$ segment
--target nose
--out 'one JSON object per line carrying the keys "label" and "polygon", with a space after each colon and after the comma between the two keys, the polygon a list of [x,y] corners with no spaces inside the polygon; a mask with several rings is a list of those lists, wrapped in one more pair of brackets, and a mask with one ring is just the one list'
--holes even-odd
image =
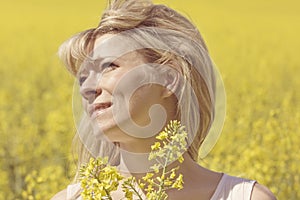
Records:
{"label": "nose", "polygon": [[95,100],[100,94],[101,96],[102,90],[99,83],[99,78],[98,80],[97,75],[96,73],[94,74],[90,74],[80,87],[80,92],[83,98],[87,100],[89,103],[93,103],[94,99]]}

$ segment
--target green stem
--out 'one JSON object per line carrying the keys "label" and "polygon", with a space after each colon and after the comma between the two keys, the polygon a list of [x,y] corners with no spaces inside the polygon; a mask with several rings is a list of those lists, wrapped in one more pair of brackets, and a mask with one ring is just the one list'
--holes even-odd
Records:
{"label": "green stem", "polygon": [[112,200],[112,197],[111,197],[109,192],[104,188],[104,190],[109,200]]}
{"label": "green stem", "polygon": [[[159,186],[158,196],[159,194],[158,200],[160,200],[162,196],[162,193],[164,189],[164,179],[162,179],[162,181]],[[167,163],[169,159],[168,159],[170,155],[170,151],[168,151],[168,154],[167,154],[165,162],[163,166],[162,176],[165,176],[166,166],[167,168]]]}
{"label": "green stem", "polygon": [[134,185],[129,184],[130,187],[138,197],[140,200],[143,200],[139,193],[133,186]]}
{"label": "green stem", "polygon": [[[112,200],[112,197],[111,197],[109,192],[103,187],[107,197],[108,197],[109,200]],[[99,179],[95,174],[94,177],[95,178],[101,183],[103,181],[99,180]]]}
{"label": "green stem", "polygon": [[160,184],[157,184],[157,183],[153,181],[153,184],[158,187],[160,187]]}

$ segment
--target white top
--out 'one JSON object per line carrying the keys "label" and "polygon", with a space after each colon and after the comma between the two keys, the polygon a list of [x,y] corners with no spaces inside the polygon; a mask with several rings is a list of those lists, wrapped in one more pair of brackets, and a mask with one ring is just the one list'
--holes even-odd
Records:
{"label": "white top", "polygon": [[[256,182],[256,181],[241,178],[237,177],[230,176],[224,173],[213,195],[210,200],[250,200],[253,187]],[[67,200],[82,200],[81,196],[75,199],[74,196],[75,195],[79,192],[80,188],[80,183],[76,183],[78,184],[73,184],[68,186],[67,189]]]}
{"label": "white top", "polygon": [[230,176],[224,173],[213,195],[210,200],[250,200],[253,188],[256,181],[244,179],[242,178]]}
{"label": "white top", "polygon": [[76,195],[77,197],[76,193],[77,195],[80,189],[80,183],[78,183],[74,184],[68,185],[67,190],[67,195],[66,200],[82,200],[82,197],[81,196],[77,198],[73,197]]}

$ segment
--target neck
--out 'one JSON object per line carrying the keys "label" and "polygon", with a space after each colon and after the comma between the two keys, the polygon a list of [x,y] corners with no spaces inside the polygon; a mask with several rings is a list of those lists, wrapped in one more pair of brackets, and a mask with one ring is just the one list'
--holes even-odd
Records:
{"label": "neck", "polygon": [[[222,175],[221,173],[214,172],[202,167],[190,157],[190,155],[186,152],[183,154],[184,160],[182,163],[176,161],[168,165],[165,170],[167,172],[174,168],[179,167],[178,171],[176,171],[177,176],[182,173],[183,177],[183,182],[184,182],[182,190],[172,189],[166,191],[168,195],[169,199],[182,199],[186,197],[190,199],[190,197],[195,197],[195,194],[202,194],[206,195],[208,200],[212,196],[218,184],[221,179]],[[120,172],[125,176],[132,176],[139,180],[146,175],[147,172],[152,172],[153,171],[149,168],[156,163],[148,160],[148,154],[136,154],[128,152],[121,150],[121,158],[119,168]],[[161,168],[158,173],[154,173],[153,179],[155,179],[162,176],[163,171]],[[142,191],[142,195],[144,195],[146,191]]]}
{"label": "neck", "polygon": [[124,174],[138,174],[142,175],[152,171],[151,166],[152,166],[158,162],[154,160],[148,161],[149,153],[137,153],[131,152],[121,149],[120,152],[120,163],[118,167],[119,171]]}
{"label": "neck", "polygon": [[[146,175],[146,173],[150,172],[154,173],[153,169],[150,167],[158,163],[158,160],[154,160],[148,161],[149,153],[137,153],[129,152],[125,150],[120,150],[120,163],[118,167],[119,171],[124,175],[133,176],[139,179]],[[181,173],[185,177],[189,179],[190,173],[196,169],[202,168],[196,163],[196,162],[192,160],[188,153],[183,153],[184,160],[183,164],[177,161],[171,163],[167,166],[165,170],[168,171],[172,169],[173,168],[179,167],[177,174]],[[161,176],[162,172],[162,168],[158,173],[155,173],[155,176]]]}

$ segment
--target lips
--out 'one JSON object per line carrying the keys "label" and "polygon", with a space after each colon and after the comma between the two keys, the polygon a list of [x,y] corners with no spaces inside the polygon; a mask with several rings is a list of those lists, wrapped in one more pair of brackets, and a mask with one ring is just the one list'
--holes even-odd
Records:
{"label": "lips", "polygon": [[106,102],[104,103],[96,103],[92,105],[89,109],[89,115],[92,117],[96,117],[98,113],[99,114],[103,112],[108,108],[112,106],[112,103],[110,102]]}

